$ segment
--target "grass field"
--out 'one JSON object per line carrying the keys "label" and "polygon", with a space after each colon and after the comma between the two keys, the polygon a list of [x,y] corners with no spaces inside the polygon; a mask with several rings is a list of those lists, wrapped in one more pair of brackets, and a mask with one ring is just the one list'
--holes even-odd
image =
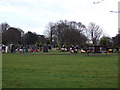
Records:
{"label": "grass field", "polygon": [[[3,66],[3,81],[2,79],[3,88],[117,88],[118,86],[118,56],[91,56],[77,55],[79,56],[73,55],[29,55],[17,53],[10,53],[6,54],[3,54],[2,58]],[[61,53],[59,52],[58,52],[59,54]]]}

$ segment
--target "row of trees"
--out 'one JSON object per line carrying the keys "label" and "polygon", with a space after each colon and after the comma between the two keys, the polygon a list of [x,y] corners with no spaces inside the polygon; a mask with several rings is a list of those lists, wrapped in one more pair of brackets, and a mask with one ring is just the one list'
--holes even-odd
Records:
{"label": "row of trees", "polygon": [[27,33],[23,33],[25,32],[19,28],[12,27],[6,23],[2,23],[0,26],[1,26],[2,37],[1,35],[2,39],[2,44],[9,45],[7,44],[12,44],[27,45],[32,45],[46,43],[47,40],[44,35],[39,35],[33,32],[29,31]]}
{"label": "row of trees", "polygon": [[19,28],[11,27],[8,23],[4,23],[0,24],[0,30],[2,34],[2,43],[5,44],[12,44],[29,45],[38,45],[46,44],[56,45],[58,44],[63,45],[61,44],[70,45],[77,45],[81,46],[92,45],[98,45],[114,47],[113,46],[119,47],[120,42],[119,37],[120,39],[120,34],[118,34],[114,37],[108,37],[103,35],[102,30],[100,26],[95,24],[96,23],[90,23],[88,27],[87,27],[83,24],[80,22],[71,21],[63,20],[65,21],[61,20],[55,23],[50,22],[47,27],[46,32],[45,30],[45,35],[39,35],[33,32],[29,31],[27,33],[23,33],[25,32]]}
{"label": "row of trees", "polygon": [[75,45],[76,44],[81,46],[96,45],[107,46],[112,47],[116,47],[114,46],[118,47],[119,46],[119,42],[120,42],[118,39],[120,39],[120,34],[118,34],[114,37],[105,36],[103,33],[103,32],[102,28],[98,25],[94,23],[89,23],[88,27],[87,27],[83,24],[81,22],[69,21],[66,20],[62,21],[62,20],[55,23],[50,22],[47,28],[46,33],[51,43],[52,44],[57,43],[71,45],[71,44]]}

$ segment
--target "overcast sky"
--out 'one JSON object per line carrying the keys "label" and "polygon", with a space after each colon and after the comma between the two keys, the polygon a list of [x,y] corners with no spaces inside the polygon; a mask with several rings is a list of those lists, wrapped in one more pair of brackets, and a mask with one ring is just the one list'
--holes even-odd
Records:
{"label": "overcast sky", "polygon": [[[103,28],[104,33],[112,37],[113,36],[115,36],[118,32],[118,14],[116,13],[112,13],[109,11],[118,11],[118,2],[119,0],[0,0],[0,23],[6,22],[11,26],[23,29],[25,32],[30,31],[35,32],[39,34],[44,34],[44,33],[49,22],[56,22],[60,20],[67,20],[71,21],[82,22],[86,27],[91,22],[93,22],[97,24]],[[101,2],[97,4],[93,4],[93,2],[100,2],[98,1],[102,1]]]}

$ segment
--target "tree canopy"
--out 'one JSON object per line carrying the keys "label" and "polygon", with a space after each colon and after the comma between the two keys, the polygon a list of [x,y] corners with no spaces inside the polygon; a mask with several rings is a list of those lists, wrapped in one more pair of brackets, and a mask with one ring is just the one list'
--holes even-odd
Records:
{"label": "tree canopy", "polygon": [[36,33],[29,31],[26,34],[22,29],[18,28],[12,27],[7,23],[1,23],[0,26],[0,30],[2,34],[1,39],[2,37],[2,44],[12,44],[29,45],[39,45],[48,44],[55,45],[59,45],[59,46],[63,44],[66,45],[77,45],[84,46],[90,44],[91,44],[92,41],[92,45],[96,45],[109,46],[120,47],[119,43],[120,39],[119,41],[120,34],[115,35],[117,36],[112,37],[108,37],[104,36],[102,38],[102,28],[98,25],[94,23],[90,23],[87,28],[84,24],[80,23],[82,22],[70,21],[65,20],[61,20],[54,23],[50,22],[47,26],[46,31],[45,30],[46,35],[40,35]]}
{"label": "tree canopy", "polygon": [[52,44],[55,43],[67,44],[69,45],[76,44],[80,45],[81,44],[85,44],[85,42],[87,39],[84,34],[83,31],[85,29],[85,25],[84,25],[80,22],[78,22],[78,23],[74,21],[61,20],[55,23],[49,23],[47,32],[47,36],[48,36]]}

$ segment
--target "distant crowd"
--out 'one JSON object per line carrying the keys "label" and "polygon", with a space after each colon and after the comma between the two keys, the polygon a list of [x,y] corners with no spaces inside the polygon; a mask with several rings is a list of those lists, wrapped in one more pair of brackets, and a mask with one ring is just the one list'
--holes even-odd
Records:
{"label": "distant crowd", "polygon": [[[22,53],[27,52],[41,52],[39,51],[47,52],[52,49],[53,50],[59,50],[58,46],[56,45],[55,44],[52,48],[51,46],[46,44],[42,46],[33,45],[29,46],[25,46],[21,45],[21,46],[10,44],[12,45],[1,45],[0,48],[0,52],[5,53],[11,52],[12,53],[18,52]],[[70,47],[63,45],[62,45],[60,50],[63,52],[66,52],[77,53],[79,48],[78,49],[78,45],[74,46],[75,45],[71,45]]]}
{"label": "distant crowd", "polygon": [[9,52],[13,53],[17,52],[21,53],[30,52],[41,52],[41,51],[45,52],[49,52],[49,50],[59,50],[63,52],[65,52],[78,53],[78,49],[79,51],[80,49],[81,53],[95,53],[93,52],[98,53],[104,53],[108,52],[112,53],[116,51],[120,51],[120,49],[116,49],[105,47],[95,46],[84,48],[80,48],[79,45],[72,45],[70,46],[62,45],[61,48],[57,48],[59,47],[56,45],[53,46],[53,47],[50,45],[44,44],[46,45],[41,46],[43,45],[40,46],[34,45],[25,46],[21,45],[16,45],[10,44],[12,45],[0,45],[0,52],[5,53],[9,53]]}

